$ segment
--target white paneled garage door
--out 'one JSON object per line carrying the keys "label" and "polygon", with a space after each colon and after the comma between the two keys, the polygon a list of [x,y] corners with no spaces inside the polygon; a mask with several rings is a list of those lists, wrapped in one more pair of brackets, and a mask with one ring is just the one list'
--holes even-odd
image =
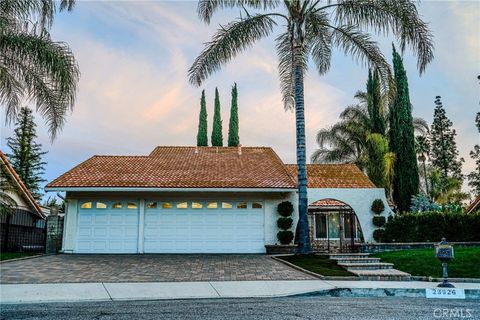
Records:
{"label": "white paneled garage door", "polygon": [[185,201],[170,202],[158,201],[147,201],[145,210],[144,241],[144,253],[264,253],[264,207],[262,202],[246,201],[242,202],[232,201],[211,201],[207,202]]}
{"label": "white paneled garage door", "polygon": [[87,201],[81,203],[79,208],[77,238],[77,253],[137,253],[138,235],[138,217],[139,215],[138,202],[134,201]]}

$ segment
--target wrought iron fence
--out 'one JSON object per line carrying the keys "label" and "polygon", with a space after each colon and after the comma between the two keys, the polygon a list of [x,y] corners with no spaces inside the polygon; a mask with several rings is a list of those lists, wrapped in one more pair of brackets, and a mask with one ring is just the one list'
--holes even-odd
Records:
{"label": "wrought iron fence", "polygon": [[0,234],[1,250],[4,252],[40,251],[41,252],[45,251],[46,235],[46,221],[39,218],[29,211],[21,209],[16,209],[14,214],[7,215],[0,218]]}

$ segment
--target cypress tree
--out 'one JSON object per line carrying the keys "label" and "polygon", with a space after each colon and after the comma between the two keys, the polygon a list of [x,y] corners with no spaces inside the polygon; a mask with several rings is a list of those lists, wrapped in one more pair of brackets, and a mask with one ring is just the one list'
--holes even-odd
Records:
{"label": "cypress tree", "polygon": [[240,145],[239,137],[239,131],[238,108],[238,95],[236,82],[232,88],[231,95],[231,107],[229,124],[228,143],[228,147],[235,147]]}
{"label": "cypress tree", "polygon": [[208,146],[208,142],[207,123],[207,112],[206,107],[205,90],[202,90],[201,103],[201,107],[199,115],[199,120],[197,138],[197,146]]}
{"label": "cypress tree", "polygon": [[431,147],[430,158],[432,166],[440,171],[443,178],[449,177],[449,176],[463,181],[463,177],[461,171],[463,161],[458,159],[458,151],[455,140],[456,132],[455,130],[451,128],[453,124],[447,116],[441,100],[441,96],[436,96],[434,115],[429,137]]}
{"label": "cypress tree", "polygon": [[223,146],[222,124],[221,115],[220,103],[218,90],[216,87],[215,91],[214,112],[213,125],[211,139],[212,146]]}
{"label": "cypress tree", "polygon": [[367,84],[367,95],[368,111],[371,121],[371,133],[377,133],[385,136],[386,128],[385,119],[383,113],[382,101],[381,100],[380,81],[379,76],[377,71],[369,71],[368,79]]}
{"label": "cypress tree", "polygon": [[412,196],[418,194],[419,190],[419,177],[416,156],[413,122],[411,111],[411,105],[409,97],[408,81],[401,57],[393,47],[393,62],[396,90],[395,96],[391,108],[389,118],[390,129],[389,132],[390,147],[395,156],[393,183],[393,198],[398,208],[401,212],[409,210],[411,203]]}
{"label": "cypress tree", "polygon": [[42,145],[34,141],[37,137],[36,132],[36,125],[33,118],[32,111],[27,106],[20,109],[15,124],[15,128],[13,136],[7,139],[7,145],[11,151],[7,156],[12,166],[20,178],[31,193],[38,201],[42,196],[40,184],[46,181],[42,177],[46,163],[42,161],[42,156],[48,152],[42,151]]}

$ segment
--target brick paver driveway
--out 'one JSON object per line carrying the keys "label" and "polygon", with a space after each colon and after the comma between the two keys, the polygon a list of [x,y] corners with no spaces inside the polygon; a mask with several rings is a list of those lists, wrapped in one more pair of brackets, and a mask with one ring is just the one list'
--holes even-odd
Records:
{"label": "brick paver driveway", "polygon": [[0,283],[60,283],[83,282],[153,282],[176,281],[231,281],[254,280],[307,280],[315,278],[274,260],[264,255],[51,255],[37,258],[1,263],[0,268],[1,278]]}

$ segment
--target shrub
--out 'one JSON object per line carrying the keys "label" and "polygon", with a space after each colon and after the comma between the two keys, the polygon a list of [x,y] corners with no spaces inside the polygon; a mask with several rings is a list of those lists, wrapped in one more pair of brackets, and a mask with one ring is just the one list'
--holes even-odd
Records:
{"label": "shrub", "polygon": [[284,201],[279,204],[277,208],[277,211],[281,216],[286,217],[290,217],[293,212],[293,207],[292,203],[288,201]]}
{"label": "shrub", "polygon": [[480,241],[480,213],[468,214],[463,214],[448,212],[425,212],[421,213],[406,213],[401,215],[397,215],[385,224],[385,242],[439,242],[443,236],[449,241],[456,242]]}
{"label": "shrub", "polygon": [[382,200],[381,199],[377,199],[372,202],[371,210],[376,214],[380,214],[385,210],[385,206]]}
{"label": "shrub", "polygon": [[386,218],[383,216],[374,216],[372,220],[373,224],[377,227],[381,227],[385,225],[386,221]]}
{"label": "shrub", "polygon": [[286,245],[291,243],[294,237],[294,235],[292,231],[287,231],[283,230],[285,231],[280,231],[277,233],[277,237],[281,244]]}
{"label": "shrub", "polygon": [[385,241],[385,237],[386,233],[385,229],[375,229],[373,233],[373,237],[376,242],[383,242]]}
{"label": "shrub", "polygon": [[291,228],[293,221],[293,219],[291,218],[286,218],[282,217],[284,218],[279,218],[277,221],[277,225],[279,229],[283,230],[287,230]]}

